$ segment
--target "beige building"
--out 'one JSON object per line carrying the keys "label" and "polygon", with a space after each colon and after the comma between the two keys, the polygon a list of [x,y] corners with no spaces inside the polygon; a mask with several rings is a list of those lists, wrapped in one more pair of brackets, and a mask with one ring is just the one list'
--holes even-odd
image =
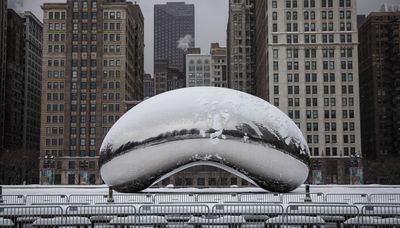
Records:
{"label": "beige building", "polygon": [[353,177],[353,184],[358,182],[360,177],[350,173],[350,167],[356,164],[356,155],[361,156],[360,121],[359,100],[357,9],[356,0],[325,0],[321,1],[309,0],[274,0],[268,1],[256,0],[257,14],[257,31],[265,31],[265,34],[258,34],[256,42],[260,45],[267,45],[258,49],[257,81],[262,82],[263,87],[257,89],[259,96],[265,98],[289,115],[301,129],[308,143],[314,162],[312,167],[313,171],[311,178],[313,183],[351,183],[350,178]]}
{"label": "beige building", "polygon": [[124,113],[131,101],[143,100],[143,62],[144,38],[143,27],[144,19],[139,5],[123,0],[90,0],[86,1],[68,0],[66,3],[45,3],[42,7],[44,13],[43,52],[41,135],[40,146],[41,150],[40,163],[41,171],[40,180],[41,184],[98,184],[102,183],[99,173],[98,161],[100,148],[103,138],[111,127]]}

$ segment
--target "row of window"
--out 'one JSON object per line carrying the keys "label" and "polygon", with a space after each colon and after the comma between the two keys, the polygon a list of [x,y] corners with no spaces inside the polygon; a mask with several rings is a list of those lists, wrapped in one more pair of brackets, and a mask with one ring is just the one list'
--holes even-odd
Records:
{"label": "row of window", "polygon": [[[325,135],[325,138],[324,143],[327,144],[333,144],[338,143],[337,139],[337,135]],[[307,143],[312,144],[318,144],[320,143],[319,136],[320,135],[307,135]],[[347,144],[350,143],[354,144],[356,142],[355,135],[343,135],[343,143]]]}
{"label": "row of window", "polygon": [[62,127],[47,127],[46,130],[46,135],[63,135],[64,133],[64,128]]}
{"label": "row of window", "polygon": [[64,104],[47,104],[47,110],[48,114],[50,112],[64,112]]}
{"label": "row of window", "polygon": [[47,100],[49,101],[53,101],[64,100],[64,93],[47,93]]}
{"label": "row of window", "polygon": [[49,11],[51,12],[48,12],[48,19],[53,20],[65,20],[66,16],[66,12],[53,11]]}
{"label": "row of window", "polygon": [[65,66],[65,60],[51,59],[49,60],[48,61],[48,67],[61,67]]}
{"label": "row of window", "polygon": [[48,82],[47,89],[50,90],[64,89],[64,82]]}
{"label": "row of window", "polygon": [[48,45],[48,52],[51,53],[64,53],[65,51],[65,46],[63,45]]}
{"label": "row of window", "polygon": [[61,31],[66,29],[65,23],[49,23],[48,25],[48,29],[51,31],[55,30],[56,31]]}
{"label": "row of window", "polygon": [[[286,32],[299,32],[298,25],[298,23],[287,23],[286,30]],[[304,32],[315,32],[316,30],[316,24],[314,23],[304,23]],[[341,22],[340,25],[340,31],[352,31],[352,23],[350,22],[346,22],[348,23]],[[334,23],[322,23],[322,31],[326,32],[327,31],[334,31]],[[274,23],[273,26],[273,31],[271,32],[278,32],[278,24]]]}
{"label": "row of window", "polygon": [[48,34],[48,40],[51,41],[57,42],[61,41],[65,41],[65,34],[61,34],[55,33],[57,34]]}
{"label": "row of window", "polygon": [[103,112],[120,112],[120,104],[103,104]]}
{"label": "row of window", "polygon": [[[353,122],[344,122],[343,125],[343,131],[355,131],[355,123]],[[308,122],[307,124],[306,122],[306,130],[309,131],[319,131],[319,124],[317,123],[312,123]],[[325,131],[336,131],[337,129],[337,125],[336,123],[332,123],[326,122],[328,123],[324,123],[325,128]]]}
{"label": "row of window", "polygon": [[[80,3],[82,5],[80,6],[84,9],[88,9],[89,6],[88,1],[81,1],[75,0],[73,3],[73,8],[75,9],[79,8]],[[97,1],[93,1],[92,0],[91,5],[92,10],[93,8],[96,9],[97,7]]]}
{"label": "row of window", "polygon": [[54,70],[49,70],[48,73],[48,78],[64,78],[65,76],[65,72],[63,70],[57,71],[58,70],[52,71]]}
{"label": "row of window", "polygon": [[64,141],[63,138],[54,138],[52,139],[46,139],[46,143],[45,141],[46,146],[62,146],[64,145]]}
{"label": "row of window", "polygon": [[[324,118],[327,119],[336,119],[337,117],[337,115],[336,110],[324,110]],[[345,119],[354,119],[354,110],[342,110],[342,118]],[[296,119],[296,120],[300,119],[300,111],[298,110],[288,110],[288,116],[292,119]],[[312,113],[313,117],[318,118],[318,112],[317,110],[313,110]],[[306,116],[309,120],[309,116],[311,119],[311,110],[307,110],[306,112]]]}
{"label": "row of window", "polygon": [[[70,131],[71,135],[77,135],[78,132],[80,135],[84,135],[89,134],[89,135],[91,138],[95,138],[96,132],[96,128],[92,127],[88,128],[84,127],[77,128],[75,127],[71,127]],[[75,136],[71,136],[72,138],[77,137]]]}
{"label": "row of window", "polygon": [[[322,62],[322,66],[323,70],[335,70],[335,61],[324,61]],[[317,61],[305,61],[305,70],[314,70],[312,71],[318,70],[317,65]],[[352,70],[353,68],[353,61],[348,60],[350,61],[341,61],[341,69],[344,70]],[[287,70],[290,71],[295,70],[299,70],[299,62],[295,61],[293,62],[289,61],[288,63],[287,61]],[[279,62],[274,60],[273,65],[273,70],[278,72],[279,68]]]}
{"label": "row of window", "polygon": [[[286,0],[285,5],[286,9],[298,8],[298,0]],[[303,0],[303,7],[306,8],[316,8],[316,0]],[[328,8],[326,7],[330,8],[334,7],[333,0],[321,0],[321,7]],[[339,7],[350,7],[352,6],[351,1],[352,0],[338,0],[339,4]],[[277,8],[277,0],[273,0],[272,3],[272,8]]]}
{"label": "row of window", "polygon": [[[339,154],[338,155],[338,151],[336,147],[331,147],[333,148],[327,147],[325,149],[326,153],[324,154],[327,156],[350,156],[351,154],[355,154],[355,150],[356,151],[354,147],[344,147],[343,150],[343,155],[341,150]],[[318,156],[323,155],[323,151],[322,150],[320,154],[320,152],[318,147],[313,147],[315,148],[310,148],[310,152],[312,155],[313,156]]]}
{"label": "row of window", "polygon": [[119,11],[104,11],[104,19],[121,19],[121,12]]}
{"label": "row of window", "polygon": [[64,123],[64,116],[46,116],[46,123],[49,124],[53,124]]}
{"label": "row of window", "polygon": [[[333,20],[334,18],[334,12],[332,11],[321,11],[321,19],[324,20]],[[339,19],[342,20],[346,20],[344,19],[351,20],[352,18],[352,12],[350,11],[339,11]],[[298,12],[294,11],[295,12],[289,11],[287,12],[286,13],[286,20],[289,21],[297,21],[298,19]],[[316,18],[316,12],[314,11],[304,11],[303,14],[304,20],[315,20]],[[278,15],[277,11],[272,13],[272,18],[274,21],[278,21]]]}
{"label": "row of window", "polygon": [[[80,139],[80,144],[78,145],[83,146],[95,146],[96,144],[96,140],[92,138],[93,139],[86,140],[88,139]],[[77,139],[75,138],[71,138],[70,141],[70,146],[77,146]]]}

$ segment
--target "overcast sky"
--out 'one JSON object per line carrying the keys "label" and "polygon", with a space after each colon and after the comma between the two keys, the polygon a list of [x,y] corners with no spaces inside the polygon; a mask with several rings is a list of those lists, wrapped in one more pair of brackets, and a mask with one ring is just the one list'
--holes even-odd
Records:
{"label": "overcast sky", "polygon": [[[184,2],[195,4],[195,17],[196,25],[195,38],[196,46],[201,48],[204,53],[208,52],[209,50],[210,43],[217,42],[224,46],[226,43],[226,31],[228,12],[228,0],[187,0]],[[139,3],[143,12],[145,19],[145,68],[146,72],[153,73],[153,5],[166,3],[169,0],[138,0],[137,3]],[[40,7],[44,2],[66,2],[66,0],[8,0],[10,6],[19,11],[33,11],[38,18],[42,20],[42,11]],[[400,0],[358,0],[358,10],[359,14],[367,14],[372,11],[377,11],[383,3],[397,4],[400,5]],[[177,0],[181,2],[185,0]]]}

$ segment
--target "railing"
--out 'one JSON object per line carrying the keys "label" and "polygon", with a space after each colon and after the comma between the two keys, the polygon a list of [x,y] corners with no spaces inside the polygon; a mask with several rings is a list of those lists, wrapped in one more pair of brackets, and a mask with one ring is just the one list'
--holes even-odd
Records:
{"label": "railing", "polygon": [[[391,205],[396,204],[400,204],[400,194],[350,194],[346,193],[342,194],[338,193],[333,194],[313,193],[289,193],[285,194],[277,193],[190,193],[167,193],[145,194],[139,193],[137,194],[114,194],[112,202],[116,204],[131,204],[135,205],[146,204],[173,204],[196,203],[216,204],[217,203],[279,203],[283,204],[304,203],[320,203],[343,204],[386,204]],[[100,195],[92,194],[73,194],[71,195],[1,195],[0,206],[13,205],[79,205],[86,205],[109,204],[109,196],[105,194]]]}
{"label": "railing", "polygon": [[370,205],[359,207],[354,205],[334,204],[307,204],[307,203],[283,205],[271,203],[252,203],[248,204],[240,203],[229,203],[209,205],[201,204],[177,204],[153,204],[137,206],[119,205],[97,205],[51,206],[26,206],[0,207],[0,227],[57,227],[61,226],[86,227],[122,227],[127,226],[140,227],[144,226],[167,227],[278,227],[282,225],[290,226],[337,227],[352,227],[361,225],[383,227],[400,227],[400,205]]}

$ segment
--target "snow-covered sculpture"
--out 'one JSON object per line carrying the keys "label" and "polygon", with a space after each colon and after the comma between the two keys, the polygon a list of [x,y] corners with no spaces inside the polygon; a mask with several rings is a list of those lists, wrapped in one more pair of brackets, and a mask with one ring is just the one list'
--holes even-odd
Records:
{"label": "snow-covered sculpture", "polygon": [[309,149],[300,130],[292,120],[276,107],[261,99],[245,93],[228,89],[209,87],[195,87],[170,91],[146,100],[133,108],[118,120],[108,133],[103,142],[100,155],[101,176],[106,184],[121,192],[138,192],[167,177],[186,168],[198,165],[208,165],[222,168],[239,176],[267,190],[275,192],[288,192],[296,188],[306,180],[309,170]]}

